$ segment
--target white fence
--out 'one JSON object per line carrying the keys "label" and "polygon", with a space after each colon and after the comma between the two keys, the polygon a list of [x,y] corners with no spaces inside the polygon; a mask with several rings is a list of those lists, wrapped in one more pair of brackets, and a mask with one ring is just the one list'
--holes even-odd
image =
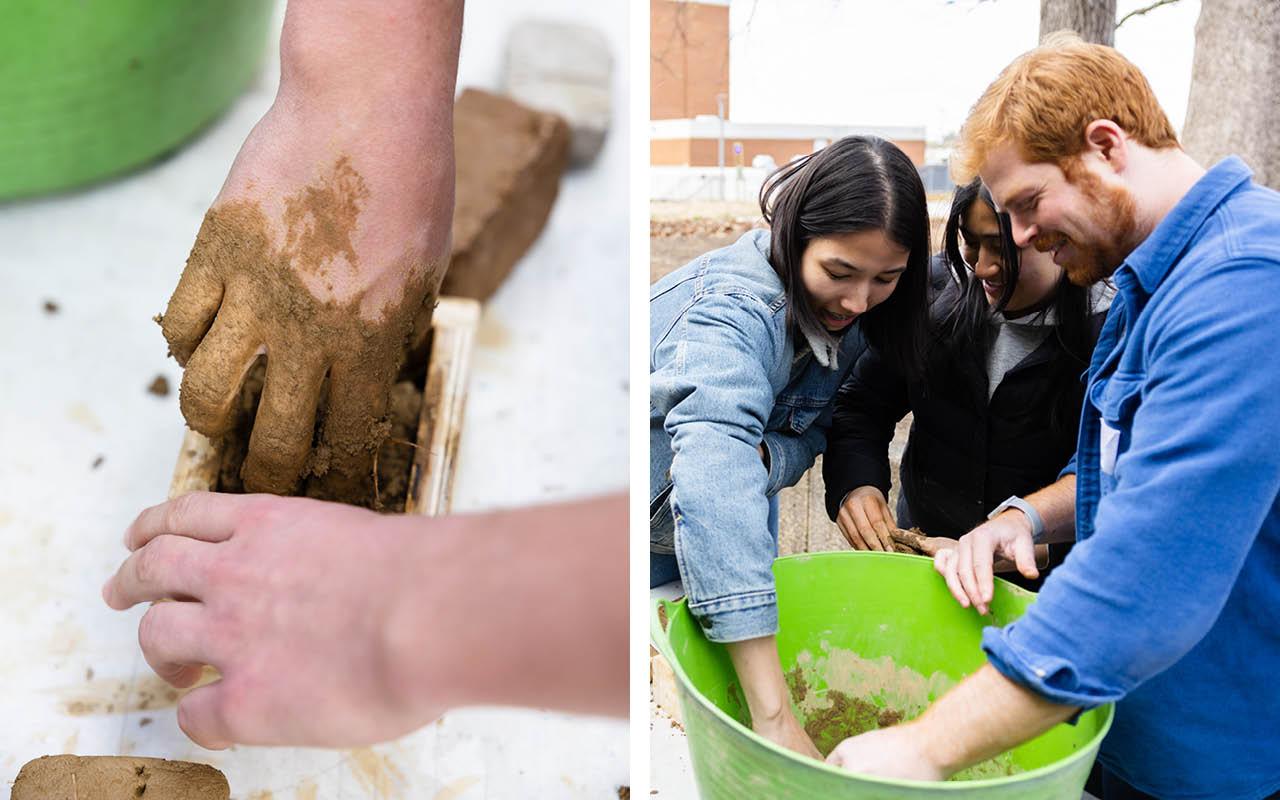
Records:
{"label": "white fence", "polygon": [[770,171],[758,168],[726,166],[722,171],[717,167],[654,166],[650,168],[650,199],[675,201],[706,200],[754,201],[758,196],[762,185]]}
{"label": "white fence", "polygon": [[[759,168],[726,166],[722,171],[717,167],[650,166],[650,199],[674,201],[705,200],[753,201],[758,198],[761,187],[771,170]],[[927,192],[933,194],[950,194],[954,186],[946,175],[945,166],[926,165],[921,170]],[[949,198],[939,212],[944,217],[949,206]],[[934,203],[930,205],[930,214],[935,215]]]}

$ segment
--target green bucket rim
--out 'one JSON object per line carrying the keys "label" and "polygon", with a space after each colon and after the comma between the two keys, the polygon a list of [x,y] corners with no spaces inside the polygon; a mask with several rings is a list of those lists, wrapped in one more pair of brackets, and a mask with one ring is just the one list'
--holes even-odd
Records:
{"label": "green bucket rim", "polygon": [[[664,610],[669,623],[674,613],[688,612],[686,596],[676,601],[654,599],[650,622],[651,643],[663,655],[679,681],[685,695],[690,696],[704,708],[754,743],[807,767],[821,770],[831,774],[887,786],[914,788],[926,788],[937,791],[968,791],[1032,780],[1059,771],[1066,765],[1075,763],[1091,753],[1096,759],[1096,751],[1109,731],[1114,719],[1114,705],[1109,703],[1094,708],[1103,712],[1103,721],[1097,733],[1074,752],[1053,763],[1011,776],[961,781],[930,781],[890,778],[854,772],[800,755],[761,736],[735,719],[709,700],[694,687],[673,653],[666,631],[662,626],[658,610]],[[834,551],[819,553],[802,553],[779,557],[774,561],[801,560],[835,557],[866,557],[932,560],[927,557],[900,553]],[[1026,591],[997,576],[997,581],[1011,589]]]}

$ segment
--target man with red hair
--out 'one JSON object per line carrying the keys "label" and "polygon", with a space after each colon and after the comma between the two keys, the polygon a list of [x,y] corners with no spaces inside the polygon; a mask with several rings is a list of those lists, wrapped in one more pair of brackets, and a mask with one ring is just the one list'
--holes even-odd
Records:
{"label": "man with red hair", "polygon": [[1115,721],[1100,751],[1103,797],[1111,798],[1262,798],[1280,790],[1280,694],[1273,688],[1280,657],[1280,361],[1274,333],[1280,314],[1280,194],[1254,184],[1243,161],[1231,156],[1207,171],[1184,152],[1142,73],[1111,48],[1057,34],[1011,63],[979,99],[966,122],[954,171],[961,181],[979,175],[1010,220],[1016,243],[1050,252],[1076,284],[1112,279],[1118,291],[1090,364],[1076,457],[1056,483],[1009,506],[934,562],[958,600],[985,614],[992,595],[992,554],[1014,559],[1034,575],[1033,543],[1076,538],[1072,555],[1046,581],[1037,601],[1019,621],[983,632],[986,664],[911,723],[845,740],[827,760],[858,772],[934,780],[997,754],[1093,707],[1115,702]]}

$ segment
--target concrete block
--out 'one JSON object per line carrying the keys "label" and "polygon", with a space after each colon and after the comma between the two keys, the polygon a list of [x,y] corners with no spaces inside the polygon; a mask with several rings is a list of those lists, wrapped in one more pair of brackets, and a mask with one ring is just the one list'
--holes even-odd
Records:
{"label": "concrete block", "polygon": [[571,132],[570,161],[577,165],[589,163],[598,155],[610,126],[613,56],[603,35],[587,26],[540,20],[528,20],[516,25],[508,39],[503,84],[503,92],[524,104],[558,114],[568,122]]}

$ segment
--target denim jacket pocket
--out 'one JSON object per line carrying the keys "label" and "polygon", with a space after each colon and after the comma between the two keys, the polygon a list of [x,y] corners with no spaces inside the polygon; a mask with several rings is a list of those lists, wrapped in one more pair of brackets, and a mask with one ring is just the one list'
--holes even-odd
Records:
{"label": "denim jacket pocket", "polygon": [[782,396],[777,399],[774,413],[771,417],[771,422],[777,420],[777,424],[771,424],[771,428],[798,435],[806,432],[814,423],[827,405],[827,401],[795,396]]}
{"label": "denim jacket pocket", "polygon": [[669,483],[650,503],[650,551],[655,553],[674,554],[674,521],[670,501],[673,484]]}

